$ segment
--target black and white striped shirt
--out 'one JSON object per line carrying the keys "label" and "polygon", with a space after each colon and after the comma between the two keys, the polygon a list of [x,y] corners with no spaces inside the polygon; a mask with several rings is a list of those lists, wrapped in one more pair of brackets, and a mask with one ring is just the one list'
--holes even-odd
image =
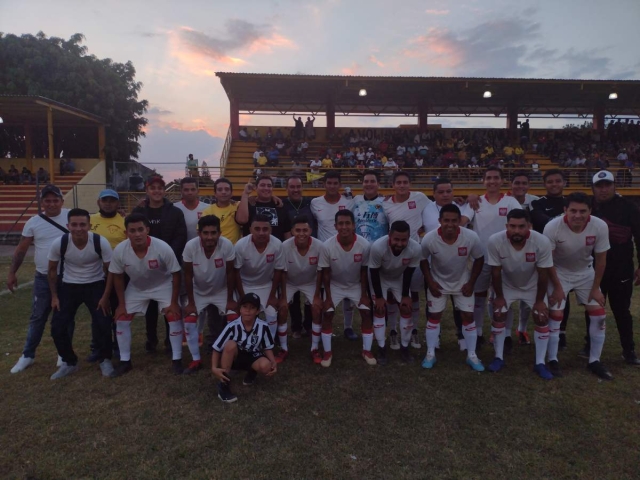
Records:
{"label": "black and white striped shirt", "polygon": [[222,351],[227,341],[231,340],[237,343],[238,349],[250,353],[257,353],[274,348],[274,341],[267,323],[263,320],[256,318],[252,331],[246,331],[240,317],[228,324],[213,345],[214,350],[220,352]]}

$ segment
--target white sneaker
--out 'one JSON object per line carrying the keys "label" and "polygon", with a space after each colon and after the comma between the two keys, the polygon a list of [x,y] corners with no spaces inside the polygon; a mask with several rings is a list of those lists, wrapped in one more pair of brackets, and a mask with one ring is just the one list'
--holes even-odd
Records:
{"label": "white sneaker", "polygon": [[55,380],[69,375],[76,372],[79,368],[77,365],[70,366],[63,362],[63,364],[50,378],[51,380]]}
{"label": "white sneaker", "polygon": [[110,377],[114,370],[111,360],[107,359],[104,359],[100,364],[100,368],[101,372],[104,377]]}
{"label": "white sneaker", "polygon": [[463,338],[458,340],[458,343],[460,351],[466,351],[467,349],[466,340]]}
{"label": "white sneaker", "polygon": [[393,330],[390,334],[389,339],[389,345],[391,350],[398,350],[400,349],[400,345],[397,333]]}
{"label": "white sneaker", "polygon": [[60,367],[67,364],[62,360],[62,358],[59,354],[58,356],[56,366],[56,367]]}
{"label": "white sneaker", "polygon": [[23,354],[19,359],[18,361],[10,371],[13,374],[18,373],[24,370],[33,364],[35,360],[33,358],[25,357]]}
{"label": "white sneaker", "polygon": [[411,335],[411,346],[416,349],[420,349],[421,348],[421,344],[418,338],[418,334],[416,333]]}

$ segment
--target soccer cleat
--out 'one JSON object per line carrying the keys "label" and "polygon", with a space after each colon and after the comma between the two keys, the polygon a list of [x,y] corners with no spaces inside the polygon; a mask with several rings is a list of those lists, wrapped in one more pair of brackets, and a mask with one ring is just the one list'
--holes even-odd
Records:
{"label": "soccer cleat", "polygon": [[402,363],[411,363],[413,362],[413,358],[411,354],[410,355],[409,347],[401,346],[400,349]]}
{"label": "soccer cleat", "polygon": [[91,354],[86,357],[86,362],[90,363],[94,363],[98,362],[101,358],[100,352],[96,351],[92,351]]}
{"label": "soccer cleat", "polygon": [[176,375],[181,375],[185,372],[184,371],[181,358],[177,360],[173,360],[172,363],[172,372]]}
{"label": "soccer cleat", "polygon": [[344,333],[345,338],[348,340],[352,341],[356,341],[360,338],[359,337],[354,331],[352,328],[345,328]]}
{"label": "soccer cleat", "polygon": [[10,371],[13,374],[18,373],[24,370],[30,366],[35,362],[34,358],[26,357],[22,355],[14,366]]}
{"label": "soccer cleat", "polygon": [[534,371],[537,375],[543,379],[548,380],[552,380],[554,377],[552,373],[548,370],[545,364],[538,364],[534,366]]}
{"label": "soccer cleat", "polygon": [[58,369],[49,379],[54,380],[62,378],[71,374],[75,373],[79,368],[77,365],[67,365],[67,364],[63,362],[63,366],[62,364]]}
{"label": "soccer cleat", "polygon": [[388,361],[386,353],[386,346],[384,347],[378,347],[377,360],[377,364],[383,366],[387,365]]}
{"label": "soccer cleat", "polygon": [[561,377],[563,376],[559,366],[559,364],[557,360],[553,360],[548,362],[548,368],[551,373],[554,377]]}
{"label": "soccer cleat", "polygon": [[458,343],[460,351],[466,351],[467,349],[466,340],[463,338],[459,339],[458,338]]}
{"label": "soccer cleat", "polygon": [[237,396],[231,392],[229,383],[225,382],[219,382],[217,386],[218,393],[218,397],[222,402],[227,403],[233,403],[237,401]]}
{"label": "soccer cleat", "polygon": [[590,347],[587,345],[585,345],[577,354],[579,357],[589,359],[590,355]]}
{"label": "soccer cleat", "polygon": [[512,337],[510,336],[506,336],[504,342],[504,353],[507,354],[511,354],[513,350],[513,344]]}
{"label": "soccer cleat", "polygon": [[433,368],[436,363],[436,359],[435,355],[431,355],[427,354],[422,362],[421,366],[425,369],[429,369]]}
{"label": "soccer cleat", "polygon": [[132,365],[131,361],[121,361],[117,367],[116,367],[111,375],[111,378],[116,378],[126,374],[127,373],[132,370]]}
{"label": "soccer cleat", "polygon": [[202,361],[200,360],[193,360],[184,371],[183,373],[187,375],[192,374],[202,369]]}
{"label": "soccer cleat", "polygon": [[636,366],[640,365],[640,360],[636,355],[635,351],[631,350],[623,353],[623,358],[627,364]]}
{"label": "soccer cleat", "polygon": [[371,352],[372,351],[363,350],[362,353],[362,357],[368,365],[374,365],[378,364],[376,360]]}
{"label": "soccer cleat", "polygon": [[102,376],[106,377],[110,377],[114,370],[113,364],[112,363],[110,359],[104,359],[99,365],[102,375]]}
{"label": "soccer cleat", "polygon": [[330,367],[330,366],[332,362],[332,353],[330,350],[329,352],[325,352],[322,359],[320,363],[322,367]]}
{"label": "soccer cleat", "polygon": [[246,386],[250,386],[254,384],[257,376],[257,372],[253,369],[251,368],[246,374],[243,380],[243,385]]}
{"label": "soccer cleat", "polygon": [[315,349],[311,351],[311,356],[314,364],[320,364],[322,360],[322,357],[319,352],[318,349]]}
{"label": "soccer cleat", "polygon": [[288,350],[281,350],[275,355],[275,359],[276,363],[280,364],[281,363],[287,358],[289,354]]}
{"label": "soccer cleat", "polygon": [[558,349],[562,351],[567,349],[567,345],[566,334],[561,332],[559,335],[559,342]]}
{"label": "soccer cleat", "polygon": [[518,341],[519,345],[530,345],[531,343],[530,338],[527,332],[518,332]]}
{"label": "soccer cleat", "polygon": [[[417,333],[413,333],[411,336],[411,340],[410,343],[411,347],[415,348],[416,349],[421,349],[421,344],[418,338],[418,334]],[[439,348],[439,341],[438,339],[438,344],[436,348]]]}
{"label": "soccer cleat", "polygon": [[198,346],[201,348],[204,342],[204,337],[203,333],[199,333],[198,336]]}
{"label": "soccer cleat", "polygon": [[397,333],[394,329],[390,331],[389,341],[389,345],[392,350],[399,350],[400,348],[400,342],[399,342]]}
{"label": "soccer cleat", "polygon": [[470,366],[474,371],[479,372],[483,372],[485,369],[482,363],[478,357],[474,355],[472,356],[468,356],[466,360],[466,364]]}
{"label": "soccer cleat", "polygon": [[599,361],[595,361],[588,364],[587,368],[593,373],[603,380],[613,380],[613,377],[609,370]]}
{"label": "soccer cleat", "polygon": [[504,360],[496,357],[493,360],[488,366],[488,370],[495,373],[499,372],[503,368],[505,367],[505,363]]}

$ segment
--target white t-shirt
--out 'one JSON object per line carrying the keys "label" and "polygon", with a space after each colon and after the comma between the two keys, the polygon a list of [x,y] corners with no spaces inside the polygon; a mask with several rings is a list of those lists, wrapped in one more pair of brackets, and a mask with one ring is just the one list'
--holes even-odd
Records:
{"label": "white t-shirt", "polygon": [[462,287],[470,279],[469,259],[476,260],[484,255],[478,234],[466,228],[459,228],[458,236],[454,244],[449,245],[442,239],[440,229],[429,232],[421,241],[422,259],[429,258],[430,271],[433,278],[442,288],[442,294],[456,294],[460,292]]}
{"label": "white t-shirt", "polygon": [[[531,205],[532,201],[537,200],[541,197],[539,197],[535,195],[528,194],[525,194],[525,199],[524,203],[521,203],[521,207],[526,210],[529,211],[531,210]],[[507,193],[508,196],[512,196],[511,193]]]}
{"label": "white t-shirt", "polygon": [[265,249],[262,253],[258,252],[252,239],[251,235],[240,239],[235,246],[236,251],[235,268],[239,270],[245,292],[249,292],[251,287],[263,287],[272,283],[275,270],[285,270],[285,263],[281,241],[272,235]]}
{"label": "white t-shirt", "polygon": [[[78,249],[73,242],[70,235],[64,260],[63,283],[84,284],[92,283],[104,280],[103,263],[107,263],[111,261],[112,255],[112,249],[107,239],[101,236],[100,241],[102,258],[95,252],[94,241],[94,233],[89,232],[88,242],[82,250]],[[48,260],[59,262],[61,257],[61,246],[62,236],[52,242],[48,255]]]}
{"label": "white t-shirt", "polygon": [[139,258],[134,251],[129,239],[122,242],[114,249],[109,269],[110,273],[119,274],[125,273],[131,278],[127,288],[139,291],[152,292],[164,289],[172,283],[172,274],[182,270],[173,251],[167,243],[149,235],[147,243],[147,252],[143,258]]}
{"label": "white t-shirt", "polygon": [[418,232],[422,225],[422,213],[426,206],[433,202],[428,197],[421,192],[410,192],[409,198],[403,202],[399,203],[395,201],[393,196],[383,202],[383,208],[388,220],[389,225],[398,220],[404,220],[410,225],[411,239],[419,243],[420,239]]}
{"label": "white t-shirt", "polygon": [[183,260],[193,264],[193,283],[194,293],[202,297],[212,297],[222,290],[227,291],[227,264],[235,261],[235,251],[232,243],[226,237],[219,237],[217,246],[210,258],[207,258],[201,240],[197,237],[187,242],[183,254]]}
{"label": "white t-shirt", "polygon": [[463,214],[470,220],[474,231],[480,239],[483,250],[486,255],[486,248],[489,239],[492,235],[506,229],[507,217],[508,212],[514,209],[522,209],[520,203],[512,197],[502,194],[498,202],[494,205],[490,204],[485,194],[480,203],[479,209],[475,211],[467,206],[464,210]]}
{"label": "white t-shirt", "polygon": [[384,236],[377,240],[371,245],[368,266],[371,269],[379,268],[381,278],[389,282],[397,282],[402,283],[402,277],[405,270],[412,267],[418,268],[421,260],[421,249],[420,244],[410,239],[408,244],[399,256],[395,256],[389,245],[389,236]]}
{"label": "white t-shirt", "polygon": [[574,233],[567,224],[566,216],[562,215],[549,221],[544,229],[544,235],[549,238],[553,251],[554,264],[559,274],[569,274],[584,273],[593,263],[592,253],[601,253],[610,249],[608,226],[604,221],[591,215],[585,228],[581,233]]}
{"label": "white t-shirt", "polygon": [[287,283],[298,285],[316,284],[319,260],[322,249],[322,244],[317,238],[309,237],[310,243],[309,248],[306,255],[302,256],[299,252],[295,244],[295,238],[292,237],[283,242],[283,251],[285,259],[285,269],[287,272]]}
{"label": "white t-shirt", "polygon": [[347,198],[341,195],[339,201],[333,204],[328,203],[324,196],[313,198],[310,206],[313,216],[316,218],[318,226],[318,239],[322,242],[324,242],[337,233],[335,227],[335,214],[340,210],[352,210],[354,203],[354,199]]}
{"label": "white t-shirt", "polygon": [[490,266],[502,266],[502,282],[505,288],[513,290],[536,291],[538,278],[537,268],[552,268],[553,260],[551,244],[546,236],[531,230],[523,248],[519,251],[515,249],[509,240],[505,231],[491,235],[488,244],[488,254],[486,260]]}
{"label": "white t-shirt", "polygon": [[[37,272],[46,275],[48,271],[48,256],[51,245],[54,240],[62,236],[64,232],[41,218],[39,215],[35,215],[27,221],[23,229],[22,236],[32,238],[35,249],[34,261]],[[68,215],[69,209],[63,208],[58,216],[49,218],[61,226],[65,228],[68,222]]]}
{"label": "white t-shirt", "polygon": [[187,239],[190,240],[197,236],[197,225],[198,221],[201,217],[204,210],[210,206],[209,204],[199,201],[195,209],[192,210],[188,209],[182,201],[172,204],[183,212],[187,229]]}
{"label": "white t-shirt", "polygon": [[422,213],[422,224],[425,230],[425,234],[431,231],[436,230],[440,227],[439,216],[440,210],[443,206],[439,206],[436,202],[430,202],[424,209]]}
{"label": "white t-shirt", "polygon": [[320,268],[331,268],[331,286],[343,290],[349,290],[360,287],[360,277],[362,268],[367,267],[369,255],[370,245],[368,241],[359,235],[355,235],[355,241],[352,247],[348,252],[344,250],[338,240],[336,234],[324,243],[320,257]]}

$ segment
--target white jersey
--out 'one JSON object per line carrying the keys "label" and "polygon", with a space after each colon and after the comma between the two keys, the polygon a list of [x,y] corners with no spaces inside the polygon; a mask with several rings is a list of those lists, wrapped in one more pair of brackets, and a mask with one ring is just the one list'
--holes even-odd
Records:
{"label": "white jersey", "polygon": [[421,248],[419,243],[411,239],[400,255],[396,256],[393,253],[389,244],[389,236],[384,236],[376,241],[371,245],[368,266],[371,269],[380,269],[380,274],[381,278],[389,282],[402,282],[402,276],[406,268],[418,268],[421,260]]}
{"label": "white jersey", "polygon": [[433,278],[442,288],[442,294],[455,294],[460,292],[463,285],[467,283],[470,277],[469,259],[476,260],[484,255],[478,234],[466,228],[459,228],[457,240],[451,246],[442,239],[440,229],[429,232],[421,241],[422,259],[429,259],[430,271]]}
{"label": "white jersey", "polygon": [[190,240],[198,236],[197,233],[197,224],[202,215],[202,212],[210,206],[209,204],[199,201],[196,207],[192,210],[187,208],[183,201],[172,204],[183,212],[187,229],[187,239]]}
{"label": "white jersey", "polygon": [[[48,256],[51,245],[54,240],[62,236],[64,232],[41,218],[39,215],[35,215],[26,222],[22,232],[22,236],[32,238],[35,249],[34,261],[37,272],[46,275],[48,271]],[[63,208],[58,216],[48,218],[65,228],[68,222],[68,209]]]}
{"label": "white jersey", "polygon": [[[522,209],[529,211],[531,211],[531,203],[536,200],[539,200],[540,197],[526,193],[525,196],[524,202],[520,204]],[[511,193],[507,193],[508,196],[512,196]]]}
{"label": "white jersey", "polygon": [[590,269],[593,262],[592,253],[602,253],[610,249],[608,226],[604,221],[591,215],[585,228],[581,233],[574,233],[567,224],[566,216],[562,215],[549,221],[544,229],[544,235],[549,238],[553,251],[553,260],[559,274],[569,274],[584,273]]}
{"label": "white jersey", "polygon": [[320,257],[320,269],[331,268],[331,285],[344,290],[350,290],[360,286],[360,281],[361,269],[368,265],[370,245],[368,241],[359,235],[355,235],[355,240],[351,250],[346,252],[338,240],[337,235],[335,235],[324,243]]}
{"label": "white jersey", "polygon": [[441,207],[436,202],[432,202],[423,209],[422,215],[422,224],[426,233],[436,230],[440,227],[439,216]]}
{"label": "white jersey", "polygon": [[285,270],[285,263],[281,241],[272,235],[268,243],[263,252],[258,252],[256,248],[251,235],[240,239],[235,246],[236,251],[235,268],[239,270],[242,282],[245,292],[251,291],[251,287],[264,287],[272,283],[275,270]]}
{"label": "white jersey", "polygon": [[552,268],[553,260],[551,244],[545,236],[535,231],[531,231],[521,251],[515,249],[508,238],[505,230],[491,236],[487,247],[488,252],[486,260],[489,266],[502,266],[502,282],[504,287],[513,290],[519,290],[529,292],[535,292],[537,288],[538,275],[537,268]]}
{"label": "white jersey", "polygon": [[422,226],[422,213],[426,206],[433,202],[427,196],[420,192],[410,192],[409,198],[403,202],[399,203],[395,201],[393,196],[383,202],[384,211],[390,225],[394,222],[400,220],[406,221],[410,226],[411,239],[418,242],[421,240],[418,232]]}
{"label": "white jersey", "polygon": [[[86,284],[102,281],[105,277],[103,267],[103,263],[110,263],[112,256],[112,250],[108,240],[104,237],[100,237],[101,254],[102,258],[96,253],[94,243],[94,233],[89,232],[88,242],[82,250],[77,249],[70,236],[64,258],[63,282],[73,284]],[[61,246],[62,236],[53,241],[48,256],[48,260],[52,261],[59,262],[61,258]]]}
{"label": "white jersey", "polygon": [[313,198],[310,205],[311,211],[317,222],[318,227],[317,231],[319,240],[323,242],[336,235],[335,222],[335,214],[341,210],[352,210],[354,203],[354,199],[345,198],[342,194],[337,202],[332,204],[327,202],[324,196]]}
{"label": "white jersey", "polygon": [[235,252],[232,242],[221,236],[215,249],[210,258],[207,258],[200,238],[198,237],[187,242],[183,252],[183,260],[193,264],[193,284],[194,294],[203,297],[213,297],[221,291],[227,291],[227,264],[231,262],[232,266],[235,259]]}
{"label": "white jersey", "polygon": [[485,253],[489,238],[494,234],[506,229],[507,217],[508,212],[514,209],[522,209],[520,203],[512,197],[502,194],[498,202],[494,205],[490,204],[485,194],[477,211],[467,207],[463,214],[469,218],[474,232],[476,232],[481,241],[482,248]]}
{"label": "white jersey", "polygon": [[309,237],[309,249],[303,257],[299,252],[295,244],[295,238],[292,237],[283,242],[283,252],[285,259],[285,269],[287,272],[287,282],[296,285],[316,284],[319,260],[322,249],[322,244],[317,238]]}
{"label": "white jersey", "polygon": [[147,242],[147,250],[144,258],[139,258],[134,251],[129,239],[122,242],[114,249],[111,262],[108,271],[115,274],[126,274],[131,278],[126,290],[134,290],[152,293],[159,290],[166,289],[172,282],[172,274],[182,270],[173,251],[167,243],[157,238],[149,236]]}
{"label": "white jersey", "polygon": [[363,195],[357,195],[354,199],[353,212],[355,217],[356,227],[356,233],[371,242],[375,241],[388,233],[389,229],[387,218],[384,212],[382,204],[384,200],[384,196],[379,196],[372,200],[366,200]]}

